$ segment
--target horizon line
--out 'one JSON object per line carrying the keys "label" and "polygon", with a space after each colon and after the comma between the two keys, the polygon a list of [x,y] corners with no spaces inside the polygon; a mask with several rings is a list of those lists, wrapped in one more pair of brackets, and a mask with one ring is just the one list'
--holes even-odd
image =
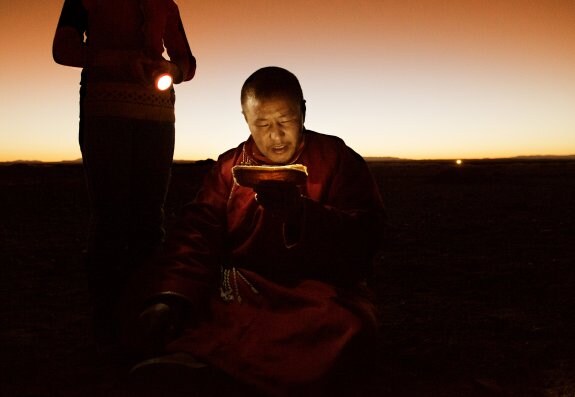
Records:
{"label": "horizon line", "polygon": [[[505,157],[488,157],[466,158],[462,157],[458,158],[430,158],[416,159],[388,156],[362,156],[363,159],[368,162],[403,161],[454,161],[458,160],[465,161],[496,160],[547,160],[556,159],[575,160],[575,154],[568,155],[521,155]],[[71,160],[56,160],[52,161],[36,160],[20,160],[0,161],[0,165],[25,164],[79,164],[83,162],[82,158]],[[191,163],[214,162],[216,161],[211,158],[205,158],[203,159],[174,159],[172,163]]]}

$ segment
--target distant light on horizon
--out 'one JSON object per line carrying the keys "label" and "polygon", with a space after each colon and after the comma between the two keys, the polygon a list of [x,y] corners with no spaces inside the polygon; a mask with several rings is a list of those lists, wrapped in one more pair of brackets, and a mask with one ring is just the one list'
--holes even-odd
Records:
{"label": "distant light on horizon", "polygon": [[458,159],[455,161],[458,166],[463,164],[463,161],[460,159]]}

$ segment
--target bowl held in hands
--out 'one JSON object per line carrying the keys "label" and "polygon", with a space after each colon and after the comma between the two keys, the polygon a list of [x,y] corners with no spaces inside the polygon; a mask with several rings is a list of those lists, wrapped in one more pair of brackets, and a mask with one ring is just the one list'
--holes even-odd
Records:
{"label": "bowl held in hands", "polygon": [[253,188],[261,184],[268,184],[281,183],[297,185],[305,185],[308,175],[306,166],[299,164],[290,164],[292,165],[274,166],[263,166],[237,165],[232,168],[232,172],[235,182],[239,185]]}

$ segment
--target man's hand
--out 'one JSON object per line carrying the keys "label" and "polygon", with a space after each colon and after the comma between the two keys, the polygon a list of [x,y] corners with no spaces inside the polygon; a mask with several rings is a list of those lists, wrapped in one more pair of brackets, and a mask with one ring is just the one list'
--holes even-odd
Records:
{"label": "man's hand", "polygon": [[177,334],[179,326],[181,322],[181,313],[175,308],[165,303],[154,303],[141,312],[133,323],[126,342],[130,347],[145,356],[152,356],[162,353],[167,342]]}
{"label": "man's hand", "polygon": [[254,188],[256,201],[263,207],[282,219],[292,221],[298,219],[301,214],[303,206],[303,199],[299,189],[296,185],[288,183],[267,181],[259,184]]}

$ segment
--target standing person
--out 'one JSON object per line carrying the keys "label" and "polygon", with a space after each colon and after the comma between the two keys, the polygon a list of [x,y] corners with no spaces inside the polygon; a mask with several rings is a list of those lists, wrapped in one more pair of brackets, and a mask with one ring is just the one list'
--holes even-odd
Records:
{"label": "standing person", "polygon": [[[94,299],[94,325],[97,339],[106,340],[112,337],[114,319],[109,315],[134,265],[139,263],[156,250],[163,240],[164,203],[167,192],[174,149],[175,127],[175,94],[172,84],[191,80],[195,73],[196,63],[185,34],[177,5],[171,0],[65,0],[53,42],[53,58],[59,64],[81,68],[79,140],[89,195],[91,215],[86,261]],[[162,87],[158,86],[158,77],[165,75]],[[170,60],[162,57],[165,50]]]}
{"label": "standing person", "polygon": [[[372,277],[372,257],[378,247],[383,226],[384,209],[378,188],[365,161],[339,138],[304,128],[306,106],[299,80],[290,72],[280,67],[266,67],[256,71],[244,83],[241,93],[241,107],[251,135],[245,142],[221,155],[193,202],[186,207],[178,226],[171,232],[162,254],[134,284],[137,293],[133,294],[135,313],[126,328],[126,341],[143,354],[158,355],[135,366],[131,373],[139,382],[166,381],[166,376],[189,370],[196,373],[204,365],[217,369],[266,396],[308,396],[327,395],[352,372],[364,374],[372,362],[376,331],[376,315],[366,282]],[[200,377],[183,376],[183,389],[197,390],[202,386],[192,383]],[[177,382],[171,380],[165,387],[174,388]]]}

